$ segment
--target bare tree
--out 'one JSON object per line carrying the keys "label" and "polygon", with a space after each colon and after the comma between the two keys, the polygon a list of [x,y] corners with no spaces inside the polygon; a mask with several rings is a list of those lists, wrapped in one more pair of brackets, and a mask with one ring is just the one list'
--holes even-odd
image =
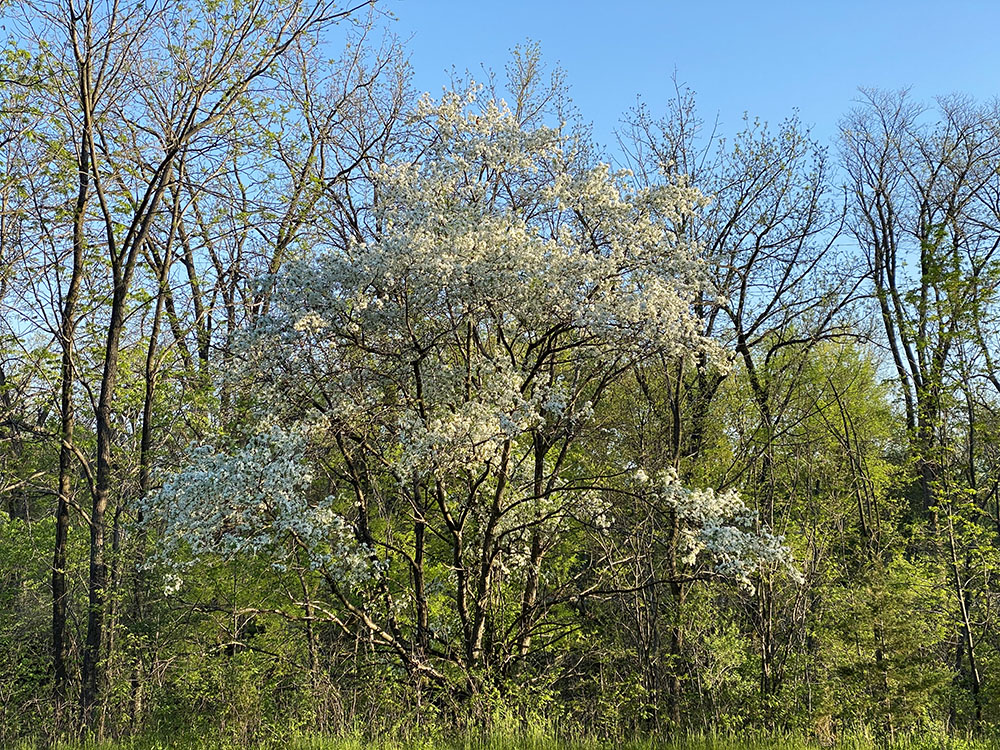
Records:
{"label": "bare tree", "polygon": [[964,391],[966,395],[968,448],[974,452],[974,407],[971,397],[970,343],[980,345],[975,361],[988,364],[993,356],[982,332],[982,322],[995,304],[994,282],[1000,245],[1000,218],[995,197],[1000,186],[996,165],[1000,159],[1000,116],[995,105],[980,106],[965,97],[939,98],[936,121],[904,92],[862,90],[860,104],[841,124],[841,146],[851,199],[851,228],[867,260],[867,281],[873,290],[903,400],[917,471],[913,511],[931,521],[932,529],[946,534],[953,587],[961,625],[957,662],[961,664],[963,650],[968,660],[977,725],[981,718],[980,677],[973,630],[965,554],[955,532],[956,494],[963,483],[976,490],[975,458],[966,460],[967,471],[956,474],[950,456],[954,445],[950,401]]}

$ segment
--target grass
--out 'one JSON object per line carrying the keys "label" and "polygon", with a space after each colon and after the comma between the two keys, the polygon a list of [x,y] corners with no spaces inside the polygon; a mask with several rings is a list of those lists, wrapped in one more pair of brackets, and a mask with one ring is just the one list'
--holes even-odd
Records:
{"label": "grass", "polygon": [[[249,746],[256,750],[617,750],[821,750],[832,747],[836,750],[1000,750],[1000,737],[966,738],[927,733],[900,736],[890,743],[881,743],[864,733],[842,736],[832,745],[823,745],[804,736],[760,733],[733,735],[694,734],[671,740],[644,739],[626,742],[585,738],[575,739],[557,739],[539,732],[530,732],[446,737],[369,738],[358,734],[337,737],[303,734],[280,740],[259,742]],[[243,750],[247,747],[231,739],[190,736],[145,735],[121,740],[64,742],[53,745],[25,742],[14,745],[8,750]]]}

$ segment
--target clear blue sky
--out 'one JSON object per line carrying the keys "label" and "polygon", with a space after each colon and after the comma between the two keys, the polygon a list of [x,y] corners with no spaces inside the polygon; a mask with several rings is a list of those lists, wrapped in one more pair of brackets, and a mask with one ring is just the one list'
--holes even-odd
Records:
{"label": "clear blue sky", "polygon": [[672,90],[671,75],[676,67],[678,79],[698,92],[699,110],[706,121],[719,115],[724,134],[738,130],[743,112],[775,123],[796,109],[821,141],[830,143],[840,117],[850,108],[858,86],[911,87],[915,96],[929,102],[934,95],[963,92],[985,101],[1000,93],[1000,3],[996,0],[942,0],[840,1],[810,0],[689,2],[622,0],[615,2],[555,0],[388,0],[385,6],[399,18],[391,27],[408,44],[417,88],[439,94],[451,67],[479,72],[482,64],[502,72],[510,48],[528,38],[540,42],[545,61],[560,64],[567,72],[573,98],[585,119],[593,122],[596,140],[610,146],[619,117],[641,96],[657,114]]}

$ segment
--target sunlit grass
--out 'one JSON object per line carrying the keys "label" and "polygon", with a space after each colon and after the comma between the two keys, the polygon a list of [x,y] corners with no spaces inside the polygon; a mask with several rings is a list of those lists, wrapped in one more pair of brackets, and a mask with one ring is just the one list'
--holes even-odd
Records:
{"label": "sunlit grass", "polygon": [[833,743],[822,743],[802,735],[765,733],[733,735],[693,734],[670,740],[649,738],[631,741],[620,741],[592,738],[557,738],[530,729],[516,733],[469,734],[450,737],[369,737],[359,733],[337,736],[304,734],[273,740],[261,739],[245,744],[234,738],[174,735],[145,735],[117,740],[61,742],[51,745],[27,741],[10,746],[10,750],[242,750],[249,748],[256,750],[612,750],[923,750],[1000,750],[1000,737],[973,738],[951,737],[941,734],[909,734],[896,737],[891,742],[881,741],[866,733],[849,734],[839,737]]}

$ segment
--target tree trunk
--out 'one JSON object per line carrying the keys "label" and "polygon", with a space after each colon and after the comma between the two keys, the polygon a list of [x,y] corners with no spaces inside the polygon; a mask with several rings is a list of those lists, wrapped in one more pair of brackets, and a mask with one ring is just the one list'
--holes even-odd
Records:
{"label": "tree trunk", "polygon": [[68,697],[68,674],[66,662],[67,582],[66,583],[67,546],[69,527],[69,503],[72,490],[72,472],[75,417],[72,391],[75,378],[73,347],[76,323],[75,319],[84,261],[84,218],[89,190],[89,152],[81,141],[77,199],[74,211],[73,236],[73,258],[70,278],[64,302],[60,333],[62,351],[60,393],[61,417],[58,490],[52,572],[52,644],[56,730],[61,731]]}

